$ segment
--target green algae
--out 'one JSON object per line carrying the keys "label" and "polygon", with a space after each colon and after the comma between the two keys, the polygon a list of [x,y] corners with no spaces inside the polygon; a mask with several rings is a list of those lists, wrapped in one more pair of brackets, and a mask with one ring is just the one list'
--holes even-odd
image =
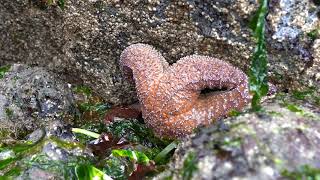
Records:
{"label": "green algae", "polygon": [[253,18],[250,24],[250,28],[253,30],[255,39],[256,37],[257,43],[252,57],[251,66],[249,72],[249,87],[250,91],[253,95],[251,106],[253,110],[257,111],[261,109],[261,98],[267,95],[268,91],[267,76],[267,55],[265,37],[265,25],[266,21],[265,18],[267,14],[268,10],[268,0],[260,0],[260,6],[256,14]]}
{"label": "green algae", "polygon": [[80,113],[78,113],[75,120],[80,127],[82,125],[89,121],[102,121],[104,117],[106,112],[111,108],[110,104],[104,102],[102,98],[97,95],[95,95],[89,87],[82,85],[78,86],[77,86],[72,89],[75,94],[80,97],[81,100],[76,101],[76,106]]}
{"label": "green algae", "polygon": [[47,155],[42,153],[33,156],[29,158],[24,159],[21,164],[23,164],[24,168],[28,169],[34,167],[39,167],[43,170],[49,171],[57,175],[61,176],[65,179],[77,179],[78,172],[76,171],[78,166],[82,166],[86,165],[90,166],[91,159],[86,158],[78,156],[77,157],[73,157],[69,156],[68,161],[58,160],[54,160]]}
{"label": "green algae", "polygon": [[60,9],[64,10],[65,6],[65,0],[42,0],[40,1],[36,0],[32,0],[34,4],[38,6],[40,8],[44,10],[51,6],[56,6],[60,7]]}
{"label": "green algae", "polygon": [[76,133],[80,133],[85,135],[88,136],[89,136],[93,138],[99,138],[100,134],[98,134],[94,132],[89,131],[84,129],[76,128],[72,128],[72,132]]}
{"label": "green algae", "polygon": [[314,120],[320,120],[320,119],[317,115],[310,111],[307,111],[303,109],[299,106],[294,104],[286,103],[282,104],[290,111],[295,113],[299,115],[304,117],[313,119]]}
{"label": "green algae", "polygon": [[25,142],[12,145],[5,146],[0,148],[0,153],[3,153],[10,152],[10,155],[0,160],[0,172],[4,174],[5,175],[1,177],[3,178],[9,178],[14,175],[18,175],[20,171],[23,169],[19,166],[14,165],[17,161],[29,156],[35,152],[39,152],[44,143],[43,138],[44,140],[44,134],[39,140],[33,143],[32,143],[28,141]]}
{"label": "green algae", "polygon": [[286,106],[288,110],[291,110],[289,111],[293,112],[300,114],[303,114],[303,110],[297,106],[293,104],[287,104]]}
{"label": "green algae", "polygon": [[186,158],[183,163],[183,167],[180,172],[180,174],[184,180],[188,180],[192,179],[193,173],[197,171],[198,169],[197,165],[196,164],[196,154],[193,152],[189,152]]}
{"label": "green algae", "polygon": [[317,89],[314,87],[307,87],[303,89],[305,90],[294,90],[290,93],[282,93],[284,92],[277,93],[275,99],[279,101],[279,104],[283,107],[284,107],[290,111],[295,113],[301,116],[315,120],[320,120],[319,116],[307,107],[305,107],[305,104],[309,104],[316,107],[320,104],[320,98],[318,95]]}
{"label": "green algae", "polygon": [[105,115],[103,114],[111,107],[107,104],[103,103],[99,103],[83,102],[85,103],[80,103],[78,106],[79,110],[82,112],[94,112],[101,116]]}
{"label": "green algae", "polygon": [[296,100],[307,101],[310,103],[314,104],[319,106],[320,104],[320,97],[318,93],[316,92],[317,88],[313,87],[309,87],[304,90],[300,90],[302,91],[296,90],[292,91],[292,97],[296,99]]}
{"label": "green algae", "polygon": [[169,160],[168,156],[169,157],[170,157],[169,154],[174,149],[177,147],[178,143],[177,141],[174,141],[171,143],[155,156],[154,160],[156,163],[157,164],[164,164],[168,162]]}
{"label": "green algae", "polygon": [[[161,165],[166,164],[169,160],[173,153],[173,149],[175,149],[177,145],[177,142],[172,142],[170,145],[170,141],[163,140],[155,137],[151,130],[143,124],[136,120],[123,120],[119,121],[115,121],[108,124],[100,123],[89,123],[81,127],[81,129],[85,129],[86,131],[95,132],[96,135],[104,133],[110,138],[116,141],[120,139],[131,144],[123,149],[119,146],[115,147],[110,147],[109,153],[111,149],[111,155],[105,159],[99,162],[97,167],[102,170],[106,174],[115,179],[127,179],[131,173],[135,172],[134,168],[137,164],[142,165],[146,168],[152,168],[156,163],[156,167],[161,169]],[[87,133],[81,134],[77,133],[76,135],[80,142],[85,143],[93,138],[90,136],[85,137]]]}
{"label": "green algae", "polygon": [[136,151],[134,150],[119,149],[116,149],[112,150],[112,155],[118,157],[126,157],[128,158],[135,163],[147,165],[149,164],[150,160],[143,152]]}
{"label": "green algae", "polygon": [[[143,145],[152,144],[157,146],[158,147],[166,147],[171,141],[165,139],[161,139],[155,136],[150,128],[136,120],[131,119],[133,120],[126,120],[116,121],[106,126],[105,132],[109,132],[113,134],[115,136],[119,138],[124,138],[131,142],[138,143]],[[148,137],[147,139],[145,138]]]}
{"label": "green algae", "polygon": [[2,79],[4,77],[5,73],[9,71],[11,67],[10,65],[5,65],[7,66],[1,66],[0,69],[0,79]]}
{"label": "green algae", "polygon": [[235,117],[241,115],[241,112],[234,109],[232,109],[228,114],[229,117]]}
{"label": "green algae", "polygon": [[5,108],[5,112],[6,116],[10,119],[13,117],[13,110],[12,110],[9,108]]}
{"label": "green algae", "polygon": [[4,128],[1,128],[0,131],[0,147],[1,149],[4,145],[5,147],[5,143],[2,142],[6,140],[6,139],[10,139],[10,136],[12,132],[8,129]]}
{"label": "green algae", "polygon": [[238,137],[234,138],[224,138],[224,139],[221,144],[221,147],[224,148],[237,148],[241,147],[242,142],[242,138]]}
{"label": "green algae", "polygon": [[114,179],[121,180],[127,179],[125,175],[126,173],[126,162],[123,160],[117,157],[113,157],[113,156],[107,159],[102,162],[104,164],[102,169],[103,171],[104,172],[110,176]]}
{"label": "green algae", "polygon": [[266,113],[272,116],[277,117],[283,117],[285,116],[281,113],[276,111],[266,111]]}
{"label": "green algae", "polygon": [[300,100],[304,100],[308,97],[313,95],[314,91],[314,89],[310,89],[312,88],[302,91],[295,90],[292,92],[292,96],[297,99]]}
{"label": "green algae", "polygon": [[[85,99],[82,103],[82,109],[79,108],[82,115],[78,117],[88,123],[81,126],[81,134],[77,128],[71,130],[78,133],[75,134],[79,142],[71,142],[63,140],[53,136],[45,138],[31,152],[29,146],[23,146],[19,147],[14,144],[11,146],[3,146],[5,150],[20,149],[19,152],[15,151],[15,155],[10,158],[6,158],[2,163],[3,168],[0,172],[4,176],[0,178],[8,178],[27,175],[24,173],[31,168],[37,167],[54,175],[68,179],[80,179],[77,177],[96,177],[109,176],[114,179],[128,179],[132,173],[138,173],[136,167],[139,166],[139,171],[143,168],[151,173],[162,172],[163,164],[167,163],[178,143],[156,137],[151,130],[145,124],[135,120],[129,120],[115,121],[108,124],[101,122],[89,122],[82,113],[101,112],[102,115],[110,108],[105,104],[101,103],[100,99],[97,100],[90,89],[85,87],[81,87],[73,90],[84,95]],[[67,162],[58,161],[54,161],[40,151],[45,143],[52,143],[63,149],[70,150],[77,148],[84,150],[86,144],[93,140],[99,138],[101,133],[106,133],[112,140],[124,142],[124,145],[115,145],[107,149],[104,155],[100,156],[88,157],[70,156]],[[29,142],[23,142],[24,145],[33,144]],[[99,116],[100,120],[104,116]]]}
{"label": "green algae", "polygon": [[89,164],[80,164],[82,165],[77,165],[75,168],[76,176],[78,180],[90,180],[101,179],[101,180],[108,179],[112,179],[109,176],[99,169]]}
{"label": "green algae", "polygon": [[304,166],[300,166],[296,171],[293,171],[283,170],[281,173],[282,176],[288,178],[288,179],[297,180],[301,180],[305,179],[312,180],[320,180],[320,169],[311,167],[312,166],[306,165],[302,165]]}
{"label": "green algae", "polygon": [[[95,132],[95,138],[99,134],[103,133],[112,134],[113,137],[119,139],[125,139],[125,140],[135,144],[139,144],[147,148],[143,151],[150,159],[154,159],[157,164],[163,164],[167,163],[171,155],[172,150],[175,149],[178,143],[177,141],[171,141],[163,139],[156,137],[150,129],[146,127],[146,125],[141,123],[136,120],[122,120],[120,121],[116,121],[107,125],[103,123],[90,123],[83,126],[81,128],[89,132]],[[84,143],[92,139],[92,137],[87,137],[82,134],[75,134],[81,142]]]}
{"label": "green algae", "polygon": [[84,145],[81,143],[77,142],[65,141],[53,136],[51,137],[49,137],[48,140],[56,144],[60,147],[65,149],[70,150],[77,148],[85,149],[85,145]]}
{"label": "green algae", "polygon": [[[66,149],[85,148],[85,146],[79,143],[75,142],[70,142],[64,141],[54,137],[45,138],[45,134],[44,131],[42,136],[39,140],[35,142],[25,141],[18,142],[14,144],[10,145],[6,145],[0,148],[0,153],[10,152],[10,155],[6,157],[0,161],[0,172],[4,175],[0,177],[1,178],[11,178],[20,175],[21,172],[29,168],[36,166],[42,169],[62,173],[65,177],[70,178],[70,167],[74,171],[75,166],[84,162],[90,162],[82,157],[78,157],[71,161],[67,163],[63,161],[55,161],[45,155],[41,152],[44,145],[49,142],[52,142],[58,145],[58,146]],[[75,177],[75,173],[73,173],[72,177]]]}
{"label": "green algae", "polygon": [[83,94],[87,96],[92,96],[92,89],[90,87],[82,85],[78,85],[80,86],[77,86],[74,88],[73,89],[74,92],[79,94]]}
{"label": "green algae", "polygon": [[[103,123],[89,123],[84,125],[79,128],[72,128],[72,131],[76,133],[75,134],[76,138],[82,143],[84,144],[94,139],[96,139],[96,136],[96,135],[103,133],[101,132],[105,132],[106,125]],[[74,129],[84,129],[84,130],[94,134],[97,134],[92,136],[93,135],[88,135],[88,133],[80,133],[76,130],[75,132],[74,130]]]}
{"label": "green algae", "polygon": [[22,170],[22,169],[18,167],[15,167],[11,169],[2,176],[2,178],[0,175],[0,179],[11,179],[11,178],[19,175]]}
{"label": "green algae", "polygon": [[307,33],[307,36],[311,38],[313,40],[318,39],[320,36],[320,29],[315,29]]}
{"label": "green algae", "polygon": [[57,5],[58,3],[59,8],[60,7],[63,11],[65,7],[65,0],[58,0]]}

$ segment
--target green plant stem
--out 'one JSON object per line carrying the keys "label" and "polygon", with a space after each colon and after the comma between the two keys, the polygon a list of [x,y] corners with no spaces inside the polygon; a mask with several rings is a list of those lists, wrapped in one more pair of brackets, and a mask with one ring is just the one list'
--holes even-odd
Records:
{"label": "green plant stem", "polygon": [[76,128],[72,128],[72,132],[79,133],[89,136],[95,138],[99,138],[100,136],[101,135],[94,132],[89,131],[84,129]]}
{"label": "green plant stem", "polygon": [[162,150],[154,159],[155,162],[157,163],[161,162],[161,160],[165,158],[168,154],[170,152],[174,149],[176,148],[178,143],[175,141],[174,141],[171,143]]}
{"label": "green plant stem", "polygon": [[268,10],[268,0],[260,0],[260,7],[256,15],[251,23],[251,27],[254,32],[254,37],[256,38],[257,42],[252,59],[251,66],[249,72],[249,87],[250,91],[253,95],[251,106],[253,110],[257,111],[261,109],[261,98],[266,95],[268,91],[267,74],[267,55],[265,39],[265,18],[267,14]]}

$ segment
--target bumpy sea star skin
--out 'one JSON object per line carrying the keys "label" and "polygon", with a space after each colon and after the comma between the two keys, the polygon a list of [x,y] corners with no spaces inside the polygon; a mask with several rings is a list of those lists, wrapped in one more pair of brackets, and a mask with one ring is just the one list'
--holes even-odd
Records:
{"label": "bumpy sea star skin", "polygon": [[[201,125],[208,125],[214,120],[226,116],[232,109],[241,110],[249,101],[248,79],[245,73],[226,62],[211,57],[195,55],[185,57],[181,59],[173,65],[169,65],[166,61],[155,49],[148,45],[144,44],[135,44],[126,48],[122,53],[120,59],[120,64],[125,75],[134,79],[139,100],[141,104],[142,115],[147,125],[153,129],[156,135],[169,138],[179,138],[183,137],[187,134],[191,134],[193,129]],[[223,88],[228,90],[218,93],[214,93],[204,96],[201,95],[201,90],[206,88],[215,89],[219,89]]]}

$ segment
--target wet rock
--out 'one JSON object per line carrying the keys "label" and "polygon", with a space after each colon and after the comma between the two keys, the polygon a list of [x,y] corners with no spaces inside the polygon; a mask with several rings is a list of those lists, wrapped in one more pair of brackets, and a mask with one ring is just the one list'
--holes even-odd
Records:
{"label": "wet rock", "polygon": [[192,179],[279,179],[287,172],[295,172],[301,170],[301,167],[308,167],[316,169],[320,169],[320,115],[319,108],[311,109],[302,104],[295,106],[286,102],[273,100],[265,103],[265,111],[258,114],[252,113],[246,113],[237,117],[231,118],[205,129],[201,129],[199,133],[180,145],[176,151],[170,166],[170,170],[158,176],[158,180],[170,176],[174,179],[185,179],[187,174]]}
{"label": "wet rock", "polygon": [[[258,7],[258,1],[228,0],[209,1],[189,0],[168,1],[158,0],[142,1],[122,1],[106,0],[85,1],[67,0],[63,10],[55,4],[43,6],[39,1],[17,0],[5,0],[0,6],[0,65],[16,62],[45,66],[65,76],[68,82],[84,83],[102,96],[108,102],[116,104],[123,103],[131,103],[136,100],[134,87],[129,85],[122,77],[117,64],[121,51],[130,44],[140,42],[150,44],[160,50],[171,64],[181,57],[191,54],[197,54],[208,55],[223,59],[247,71],[251,55],[255,44],[248,25]],[[314,41],[305,34],[319,27],[319,6],[311,0],[282,0],[280,1],[270,1],[270,12],[268,16],[267,35],[271,80],[283,89],[297,88],[305,85],[315,84],[312,78],[310,83],[308,77],[316,76],[316,72],[312,69],[308,72],[309,76],[304,76],[309,69],[316,65],[315,59],[319,59],[319,55],[313,52]]]}
{"label": "wet rock", "polygon": [[320,37],[311,35],[314,31],[318,31],[320,27],[320,23],[319,18],[320,6],[313,1],[305,0],[300,1],[294,0],[281,0],[279,1],[270,1],[269,8],[269,13],[267,17],[268,24],[267,29],[267,36],[268,48],[271,76],[275,82],[282,82],[281,86],[285,89],[295,88],[296,89],[303,89],[304,86],[315,86],[319,87],[320,83],[313,77],[318,73],[314,68],[319,66],[320,55],[316,53],[314,47],[316,43],[315,39],[319,39]]}
{"label": "wet rock", "polygon": [[[0,172],[1,177],[5,178],[24,179],[74,179],[76,176],[75,169],[77,165],[88,163],[93,161],[93,155],[90,149],[88,149],[85,145],[80,143],[73,133],[71,132],[71,128],[58,121],[54,121],[45,128],[38,129],[27,136],[28,143],[24,143],[24,141],[16,142],[16,144],[10,145],[5,145],[0,153],[0,160],[13,160],[13,165],[6,169],[2,169]],[[16,173],[8,175],[8,171],[15,168],[17,169]]]}
{"label": "wet rock", "polygon": [[26,178],[33,180],[39,179],[44,180],[62,179],[64,178],[60,177],[56,174],[49,172],[46,171],[40,168],[36,167],[35,167],[33,168],[32,168],[26,171],[24,175],[17,178],[15,179],[20,180],[22,180]]}
{"label": "wet rock", "polygon": [[42,68],[32,68],[25,65],[18,64],[14,64],[11,68],[0,81],[0,113],[1,129],[10,131],[20,138],[28,134],[41,126],[45,127],[49,127],[49,124],[54,121],[63,121],[66,117],[75,115],[76,110],[73,105],[73,98],[71,90],[69,86],[61,82],[51,73]]}
{"label": "wet rock", "polygon": [[34,143],[35,143],[39,141],[44,137],[46,132],[42,129],[38,129],[36,130],[30,134],[28,135],[27,135],[26,139],[31,142]]}
{"label": "wet rock", "polygon": [[316,4],[311,1],[299,0],[282,0],[275,2],[274,0],[270,6],[270,12],[272,12],[268,15],[268,19],[272,22],[270,24],[273,31],[272,38],[281,41],[291,39],[295,39],[304,32],[308,32],[312,31],[316,27],[319,22],[318,21],[317,12],[318,14],[319,9]]}
{"label": "wet rock", "polygon": [[75,141],[76,139],[74,135],[71,131],[71,127],[72,128],[70,124],[67,124],[64,122],[56,120],[57,121],[51,121],[45,128],[46,131],[48,136],[53,136],[57,137],[62,140],[71,141]]}
{"label": "wet rock", "polygon": [[46,144],[43,148],[43,152],[49,157],[50,157],[50,159],[54,160],[67,161],[69,156],[67,151],[64,149],[57,147],[57,145],[55,144],[50,143]]}
{"label": "wet rock", "polygon": [[[309,84],[314,85],[317,87],[320,85],[320,38],[316,40],[315,40],[313,45],[312,48],[312,53],[315,58],[313,62],[313,66],[307,69],[306,72],[306,78]],[[320,28],[319,31],[320,33]]]}
{"label": "wet rock", "polygon": [[70,124],[66,124],[66,123],[60,120],[54,120],[52,121],[47,123],[45,127],[37,129],[30,134],[29,133],[25,139],[26,139],[31,142],[36,142],[40,140],[43,136],[51,137],[55,137],[61,139],[59,140],[70,141],[72,142],[77,140],[75,136],[72,132],[71,130],[72,128]]}

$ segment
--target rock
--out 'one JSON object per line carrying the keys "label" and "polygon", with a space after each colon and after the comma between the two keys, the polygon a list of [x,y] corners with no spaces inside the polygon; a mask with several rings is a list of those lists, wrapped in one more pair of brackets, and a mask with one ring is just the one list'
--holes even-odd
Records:
{"label": "rock", "polygon": [[303,89],[304,86],[314,86],[319,87],[320,83],[315,77],[317,73],[316,69],[320,64],[320,57],[318,52],[317,54],[316,42],[320,37],[319,35],[312,35],[312,32],[319,31],[320,27],[319,15],[320,11],[319,5],[316,1],[302,0],[303,1],[295,0],[281,0],[279,1],[270,1],[269,8],[269,13],[267,17],[268,26],[267,27],[267,39],[270,67],[271,77],[274,81],[279,82],[283,89]]}
{"label": "rock", "polygon": [[71,89],[68,85],[63,83],[53,74],[45,70],[46,69],[36,67],[32,68],[25,65],[18,64],[14,64],[11,68],[0,81],[0,119],[1,123],[0,128],[15,134],[19,138],[23,137],[41,126],[45,127],[49,127],[49,124],[54,121],[64,121],[66,117],[75,115],[76,110],[74,106],[74,101]]}
{"label": "rock", "polygon": [[[306,76],[307,80],[306,80],[310,85],[314,85],[315,87],[319,87],[320,81],[320,39],[316,39],[318,40],[315,40],[312,48],[313,55],[315,58],[313,62],[313,66],[307,69],[306,72]],[[319,28],[319,32],[320,34],[320,30]]]}
{"label": "rock", "polygon": [[311,1],[289,0],[281,0],[277,2],[272,2],[270,11],[271,13],[267,16],[270,21],[271,28],[273,32],[272,38],[281,41],[295,39],[304,32],[310,32],[316,28],[319,23],[317,14],[318,12],[316,3]]}
{"label": "rock", "polygon": [[[118,66],[118,61],[121,51],[130,44],[139,42],[146,43],[156,47],[172,63],[181,57],[191,54],[209,55],[226,60],[246,71],[254,48],[254,42],[248,24],[258,7],[257,1],[229,0],[208,1],[190,0],[164,1],[153,0],[147,1],[132,1],[104,0],[87,1],[67,0],[64,9],[54,4],[47,4],[43,1],[25,0],[4,0],[0,6],[0,65],[17,62],[48,67],[49,69],[64,75],[68,82],[88,85],[108,102],[115,104],[126,103],[131,103],[136,100],[134,88],[122,79]],[[268,16],[267,35],[271,80],[282,89],[290,89],[310,85],[319,86],[315,79],[318,75],[313,66],[319,66],[319,54],[314,52],[314,40],[305,34],[319,28],[319,6],[314,2],[307,0],[282,0],[269,2],[270,12]],[[296,79],[301,79],[302,83]]]}
{"label": "rock", "polygon": [[[38,179],[74,179],[76,176],[75,169],[77,165],[88,164],[93,162],[93,155],[90,149],[80,142],[71,131],[71,127],[67,126],[60,121],[51,121],[45,128],[37,129],[26,137],[29,143],[24,143],[24,141],[16,141],[16,144],[9,145],[5,144],[0,153],[0,160],[13,161],[11,164],[4,165],[10,168],[5,168],[0,171],[0,175],[2,178],[27,179],[37,180]],[[8,173],[12,169],[17,169],[15,173]]]}
{"label": "rock", "polygon": [[21,176],[16,178],[18,180],[22,180],[26,178],[31,179],[29,180],[34,180],[39,179],[44,180],[61,179],[63,179],[63,177],[61,177],[54,173],[48,172],[42,169],[37,167],[34,167],[24,172],[25,173]]}
{"label": "rock", "polygon": [[309,108],[304,105],[294,105],[287,102],[273,100],[264,104],[265,112],[257,113],[246,113],[237,117],[229,118],[199,132],[188,140],[179,145],[169,166],[171,169],[159,175],[157,179],[161,179],[170,176],[174,179],[183,179],[189,177],[192,179],[278,179],[290,172],[297,172],[306,167],[316,169],[320,169],[320,110],[318,106],[313,109]]}

